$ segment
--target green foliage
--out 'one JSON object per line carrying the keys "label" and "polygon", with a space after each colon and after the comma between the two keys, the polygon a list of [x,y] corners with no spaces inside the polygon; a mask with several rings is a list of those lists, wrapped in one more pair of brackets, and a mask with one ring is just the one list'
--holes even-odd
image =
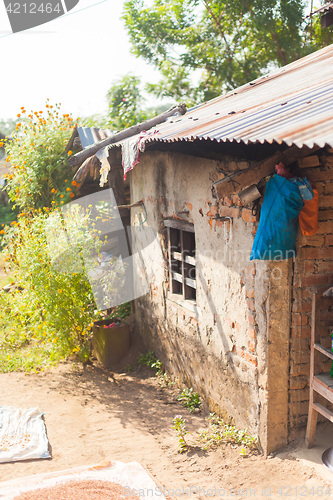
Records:
{"label": "green foliage", "polygon": [[[112,129],[121,130],[137,124],[160,114],[171,107],[172,103],[161,104],[156,106],[147,106],[145,98],[143,96],[140,79],[133,75],[125,75],[120,79],[113,82],[107,94],[107,98],[109,106],[109,120],[107,124],[105,121],[98,126]],[[150,86],[146,84],[146,90],[150,92]]]}
{"label": "green foliage", "polygon": [[46,112],[38,111],[27,114],[23,107],[18,115],[21,121],[17,124],[11,140],[6,142],[5,147],[8,156],[6,160],[12,164],[11,172],[7,176],[8,181],[6,189],[11,200],[22,210],[31,210],[46,207],[50,208],[55,203],[64,203],[74,196],[68,181],[72,175],[71,169],[67,166],[65,149],[74,127],[73,120],[69,114],[60,114],[60,105],[53,106],[46,103]]}
{"label": "green foliage", "polygon": [[148,4],[143,0],[127,0],[124,5],[123,19],[131,40],[133,53],[141,57],[160,71],[162,76],[160,83],[150,86],[150,90],[160,97],[171,97],[177,100],[187,98],[187,104],[198,102],[212,98],[227,90],[233,89],[258,77],[270,68],[287,64],[333,41],[333,30],[328,27],[325,34],[321,33],[317,19],[311,31],[304,21],[305,3],[301,0],[258,0],[227,2],[216,0],[153,0]]}
{"label": "green foliage", "polygon": [[204,443],[205,450],[210,447],[217,446],[225,442],[231,443],[243,446],[240,453],[245,457],[245,452],[244,447],[253,451],[258,449],[258,441],[257,436],[249,435],[246,430],[240,430],[230,424],[225,423],[223,419],[219,419],[214,413],[211,413],[208,419],[209,425],[209,429],[199,431],[200,441]]}
{"label": "green foliage", "polygon": [[155,371],[157,375],[159,375],[163,373],[163,367],[161,361],[157,359],[153,351],[149,351],[148,353],[140,354],[138,357],[137,361],[139,365],[146,366],[150,368]]}
{"label": "green foliage", "polygon": [[182,402],[183,406],[187,408],[191,413],[195,412],[196,409],[201,407],[201,401],[199,395],[195,392],[194,392],[192,388],[187,388],[182,391],[182,392],[177,398],[177,400]]}
{"label": "green foliage", "polygon": [[114,319],[125,320],[131,313],[131,306],[130,302],[127,302],[114,307],[113,307],[111,312],[103,319],[107,319],[114,320]]}
{"label": "green foliage", "polygon": [[143,99],[140,87],[140,80],[138,77],[131,75],[125,75],[119,80],[114,82],[111,86],[107,94],[107,98],[109,106],[110,127],[120,130],[134,125],[147,119],[148,115],[143,110]]}
{"label": "green foliage", "polygon": [[[11,293],[1,292],[1,300],[3,307],[0,317],[6,324],[6,334],[3,341],[7,347],[22,347],[22,344],[47,347],[51,359],[56,360],[74,354],[83,362],[88,361],[90,354],[90,331],[96,316],[94,299],[86,273],[81,261],[88,262],[92,254],[98,252],[101,244],[87,229],[89,217],[88,213],[84,216],[77,213],[77,207],[73,206],[71,214],[66,216],[66,229],[63,225],[63,218],[59,209],[50,210],[46,208],[32,215],[20,215],[17,222],[13,222],[10,228],[5,234],[6,252],[5,260],[13,275],[16,287]],[[76,245],[66,245],[66,254],[62,253],[62,243],[67,241],[68,233]]]}
{"label": "green foliage", "polygon": [[188,450],[190,445],[186,442],[185,437],[188,433],[185,420],[181,415],[176,415],[173,419],[173,424],[172,428],[176,431],[180,450],[180,454]]}

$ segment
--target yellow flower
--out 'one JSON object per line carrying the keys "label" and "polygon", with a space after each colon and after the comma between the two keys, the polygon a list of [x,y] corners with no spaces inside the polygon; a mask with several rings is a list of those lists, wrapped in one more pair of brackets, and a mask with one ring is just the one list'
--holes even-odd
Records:
{"label": "yellow flower", "polygon": [[73,153],[70,149],[68,152],[68,156],[72,155]]}

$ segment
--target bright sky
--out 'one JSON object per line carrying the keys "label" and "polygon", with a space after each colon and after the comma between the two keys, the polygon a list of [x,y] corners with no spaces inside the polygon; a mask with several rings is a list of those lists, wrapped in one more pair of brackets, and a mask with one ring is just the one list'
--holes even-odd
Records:
{"label": "bright sky", "polygon": [[86,116],[93,114],[106,112],[107,105],[105,96],[112,81],[128,73],[140,76],[145,81],[158,81],[158,74],[152,68],[139,59],[130,54],[130,46],[123,22],[120,18],[123,6],[123,0],[80,0],[78,5],[67,14],[48,23],[20,33],[12,34],[4,3],[0,0],[0,39],[1,69],[0,119],[15,118],[21,106],[25,106],[27,110],[43,108],[48,97],[52,103],[61,102],[63,111],[71,113],[75,116]]}

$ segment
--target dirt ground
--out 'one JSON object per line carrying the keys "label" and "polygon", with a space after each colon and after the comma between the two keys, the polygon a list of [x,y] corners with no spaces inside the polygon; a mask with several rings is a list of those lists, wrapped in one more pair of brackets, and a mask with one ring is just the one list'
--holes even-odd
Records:
{"label": "dirt ground", "polygon": [[[179,454],[176,433],[172,428],[172,418],[181,413],[185,418],[189,429],[192,433],[207,426],[205,419],[207,413],[190,414],[176,399],[179,390],[161,387],[156,377],[147,369],[126,374],[114,373],[95,364],[84,369],[70,364],[62,364],[58,368],[37,374],[10,373],[0,374],[0,405],[21,408],[37,407],[44,412],[48,436],[52,450],[52,459],[0,464],[0,482],[29,475],[100,463],[104,458],[124,462],[137,461],[147,468],[158,484],[164,486],[171,495],[177,489],[182,489],[184,495],[199,498],[214,495],[223,498],[265,498],[297,498],[301,496],[328,498],[333,495],[333,484],[317,472],[314,467],[308,466],[294,456],[291,448],[273,458],[265,458],[261,455],[253,455],[243,458],[239,449],[225,444],[221,449],[205,451],[195,447],[186,453]],[[327,494],[322,495],[322,487]]]}

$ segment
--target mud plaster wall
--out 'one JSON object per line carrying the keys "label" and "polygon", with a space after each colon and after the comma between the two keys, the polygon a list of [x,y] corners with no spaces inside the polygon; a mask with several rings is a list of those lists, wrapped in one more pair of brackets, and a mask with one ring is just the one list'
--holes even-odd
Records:
{"label": "mud plaster wall", "polygon": [[[129,176],[132,202],[144,200],[148,220],[143,224],[156,230],[159,243],[143,256],[142,269],[149,281],[149,293],[136,301],[136,314],[147,348],[153,349],[171,375],[179,380],[180,385],[192,386],[209,404],[211,409],[225,416],[231,416],[236,425],[258,434],[264,451],[269,452],[286,444],[288,419],[289,338],[290,326],[290,271],[288,263],[272,264],[265,262],[250,263],[249,258],[257,223],[250,210],[242,206],[237,196],[220,201],[214,199],[211,192],[212,180],[216,180],[220,166],[219,162],[172,153],[146,152]],[[166,254],[166,233],[162,220],[184,209],[190,210],[185,220],[194,224],[196,245],[197,293],[196,306],[186,301],[182,302],[170,294]],[[141,209],[133,207],[131,216],[133,225],[138,225],[145,219]],[[232,217],[228,222],[213,220],[216,215]],[[279,367],[270,374],[267,362]],[[142,247],[139,230],[136,237],[137,248]],[[282,309],[286,313],[281,317]]]}
{"label": "mud plaster wall", "polygon": [[[323,151],[318,155],[318,165],[311,168],[302,168],[300,173],[305,176],[316,185],[319,195],[319,231],[313,236],[306,236],[298,235],[297,248],[298,252],[294,268],[292,307],[292,321],[290,341],[290,370],[289,393],[289,417],[290,439],[298,436],[300,430],[304,432],[308,414],[310,358],[311,314],[311,302],[313,293],[323,291],[333,285],[333,154]],[[318,366],[319,371],[330,371],[331,361],[322,356],[322,364]],[[327,337],[320,340],[327,348],[331,348],[331,340],[329,331],[327,331]],[[327,402],[322,403],[327,407]],[[321,421],[326,419],[320,417]]]}

